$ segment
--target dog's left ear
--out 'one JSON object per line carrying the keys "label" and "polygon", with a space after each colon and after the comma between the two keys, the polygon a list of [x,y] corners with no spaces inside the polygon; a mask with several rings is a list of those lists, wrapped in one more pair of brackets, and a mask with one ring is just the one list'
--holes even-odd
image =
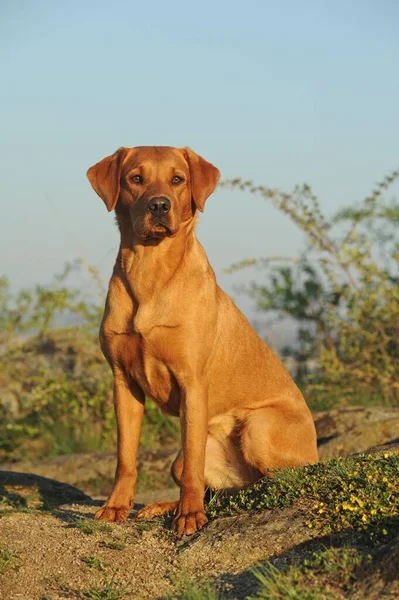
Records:
{"label": "dog's left ear", "polygon": [[88,169],[87,176],[93,188],[98,195],[104,202],[109,212],[115,208],[119,197],[120,189],[120,180],[123,161],[128,151],[128,148],[121,148],[112,155],[105,158]]}
{"label": "dog's left ear", "polygon": [[209,197],[216,187],[220,176],[219,170],[189,148],[183,148],[182,150],[189,167],[191,184],[192,198],[197,208],[202,212],[203,212],[206,199]]}

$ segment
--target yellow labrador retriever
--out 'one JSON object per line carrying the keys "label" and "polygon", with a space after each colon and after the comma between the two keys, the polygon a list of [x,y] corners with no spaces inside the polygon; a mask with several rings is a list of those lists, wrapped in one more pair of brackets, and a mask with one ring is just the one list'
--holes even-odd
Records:
{"label": "yellow labrador retriever", "polygon": [[101,347],[114,375],[114,399],[118,430],[118,460],[113,490],[105,504],[96,514],[96,518],[108,521],[126,521],[132,504],[136,477],[136,458],[146,396],[154,400],[164,412],[181,419],[182,447],[172,466],[172,474],[180,489],[180,501],[150,504],[137,514],[138,518],[150,518],[175,509],[173,527],[179,536],[194,533],[206,523],[203,500],[205,487],[231,489],[241,488],[282,467],[317,462],[315,429],[310,412],[301,393],[279,359],[260,338],[240,311],[216,283],[215,275],[195,234],[197,211],[203,211],[208,196],[215,190],[220,174],[218,169],[188,148],[156,147],[123,148],[91,167],[87,173],[90,183],[110,211],[115,210],[120,234],[120,246],[110,283],[100,334]]}

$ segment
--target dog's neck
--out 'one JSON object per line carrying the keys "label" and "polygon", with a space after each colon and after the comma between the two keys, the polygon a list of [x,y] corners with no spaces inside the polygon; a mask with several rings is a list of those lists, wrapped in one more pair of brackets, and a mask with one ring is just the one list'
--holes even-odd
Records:
{"label": "dog's neck", "polygon": [[[180,277],[185,265],[190,265],[189,256],[199,244],[195,234],[196,217],[181,224],[179,230],[175,236],[157,240],[144,241],[135,239],[130,228],[121,228],[121,243],[115,267],[118,271],[122,271],[124,277],[136,300],[140,303],[150,300],[166,286],[179,270]],[[148,278],[148,273],[156,274],[156,277]]]}

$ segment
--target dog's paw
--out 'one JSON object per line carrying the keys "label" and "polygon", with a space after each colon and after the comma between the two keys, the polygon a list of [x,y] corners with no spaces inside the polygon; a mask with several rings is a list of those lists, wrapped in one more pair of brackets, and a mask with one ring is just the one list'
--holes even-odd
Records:
{"label": "dog's paw", "polygon": [[95,514],[95,519],[110,522],[126,522],[128,519],[130,511],[130,507],[120,507],[110,506],[106,504],[98,510]]}
{"label": "dog's paw", "polygon": [[142,520],[145,519],[152,519],[163,515],[164,514],[174,511],[178,504],[177,500],[172,502],[164,501],[147,505],[136,514],[136,519]]}
{"label": "dog's paw", "polygon": [[195,533],[199,530],[206,524],[208,520],[204,512],[202,510],[195,512],[190,512],[186,514],[177,514],[172,524],[172,529],[176,532],[178,537],[182,537],[185,535],[191,535]]}

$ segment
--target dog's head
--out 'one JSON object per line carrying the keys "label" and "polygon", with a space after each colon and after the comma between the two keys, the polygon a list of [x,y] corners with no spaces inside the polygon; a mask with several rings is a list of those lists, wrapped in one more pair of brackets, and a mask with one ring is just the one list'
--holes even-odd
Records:
{"label": "dog's head", "polygon": [[91,185],[107,206],[108,211],[116,210],[119,225],[126,224],[131,227],[134,237],[143,242],[173,236],[178,232],[181,224],[193,218],[197,209],[203,211],[206,200],[216,187],[220,174],[218,169],[188,148],[178,149],[173,147],[148,147],[122,148],[93,166],[86,172]]}

